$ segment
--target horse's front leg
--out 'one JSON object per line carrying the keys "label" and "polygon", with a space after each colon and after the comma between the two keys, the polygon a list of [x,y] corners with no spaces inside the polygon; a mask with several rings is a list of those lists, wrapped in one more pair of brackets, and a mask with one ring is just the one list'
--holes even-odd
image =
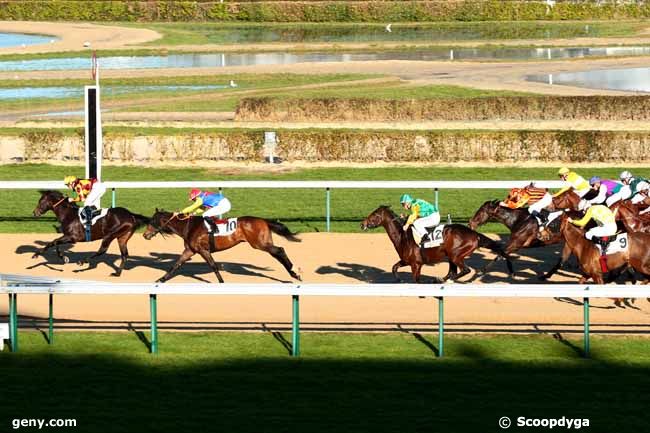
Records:
{"label": "horse's front leg", "polygon": [[571,255],[571,250],[565,242],[562,252],[561,257],[558,261],[546,274],[543,273],[537,277],[539,280],[544,281],[548,280],[552,276],[567,262]]}
{"label": "horse's front leg", "polygon": [[33,254],[32,259],[36,258],[41,255],[42,255],[49,249],[56,246],[58,248],[59,245],[70,243],[73,243],[74,241],[70,235],[64,235],[48,243],[43,247],[39,249]]}
{"label": "horse's front leg", "polygon": [[420,279],[421,273],[422,264],[416,262],[411,264],[412,276],[414,283],[420,283]]}
{"label": "horse's front leg", "polygon": [[160,278],[157,282],[163,283],[169,280],[174,273],[188,260],[196,253],[192,249],[186,248],[181,255],[177,261],[164,276]]}
{"label": "horse's front leg", "polygon": [[219,266],[214,260],[212,256],[208,250],[200,250],[199,253],[204,259],[208,264],[214,272],[219,282],[220,283],[224,283],[224,281],[219,271]]}

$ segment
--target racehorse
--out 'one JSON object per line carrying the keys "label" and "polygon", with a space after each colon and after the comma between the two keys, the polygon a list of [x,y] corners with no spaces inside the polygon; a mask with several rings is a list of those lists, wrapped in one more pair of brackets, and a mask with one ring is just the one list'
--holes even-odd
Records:
{"label": "racehorse", "polygon": [[[117,270],[111,276],[120,276],[126,265],[128,257],[127,243],[134,233],[136,229],[148,222],[148,218],[131,212],[124,208],[118,207],[109,209],[106,215],[91,227],[91,240],[102,240],[99,250],[87,259],[79,262],[80,265],[105,253],[113,240],[117,238],[121,256],[121,262]],[[41,196],[37,205],[33,212],[34,217],[39,217],[50,210],[54,213],[62,228],[63,235],[53,241],[48,243],[34,254],[33,259],[43,254],[51,247],[56,247],[57,255],[67,264],[67,259],[59,250],[60,245],[82,242],[86,241],[85,228],[79,218],[79,207],[68,201],[68,197],[57,191],[46,190],[48,191],[40,191]]]}
{"label": "racehorse", "polygon": [[[605,278],[600,261],[601,253],[594,243],[584,237],[584,230],[572,224],[568,221],[569,216],[577,217],[577,214],[566,213],[560,217],[561,221],[560,228],[565,244],[565,250],[569,251],[566,257],[572,253],[577,257],[580,267],[584,274],[578,283],[583,284],[590,278],[597,284],[605,284]],[[627,251],[606,255],[606,263],[609,274],[608,282],[612,281],[624,270],[629,266],[646,277],[650,278],[650,251],[647,247],[650,242],[650,233],[635,232],[627,234]],[[620,306],[621,298],[615,300],[615,305]],[[545,235],[546,229],[543,229],[541,236]]]}
{"label": "racehorse", "polygon": [[239,217],[237,221],[237,227],[231,235],[214,236],[214,242],[211,249],[210,242],[211,238],[205,226],[203,217],[176,214],[157,209],[145,231],[144,237],[149,240],[158,233],[169,234],[176,234],[184,240],[185,249],[178,260],[166,274],[156,282],[164,282],[169,280],[176,271],[188,260],[197,253],[205,260],[214,272],[219,282],[224,282],[217,265],[210,252],[226,250],[242,242],[248,242],[253,248],[266,251],[283,265],[287,271],[294,279],[301,281],[301,277],[293,271],[293,265],[287,256],[284,248],[273,245],[272,232],[277,234],[293,242],[301,242],[284,224],[260,218],[249,216]]}
{"label": "racehorse", "polygon": [[[421,267],[425,264],[435,264],[440,262],[446,257],[449,263],[449,271],[443,280],[457,280],[470,272],[469,268],[465,266],[464,260],[478,248],[485,247],[506,259],[509,273],[512,274],[512,266],[508,257],[498,243],[481,234],[469,228],[459,224],[450,224],[445,226],[443,232],[443,242],[441,246],[423,249],[414,241],[411,226],[404,232],[403,227],[404,221],[387,206],[380,206],[363,220],[361,227],[364,231],[381,226],[385,229],[397,252],[400,260],[392,266],[392,274],[398,282],[397,269],[407,265],[411,267],[413,282],[420,283]],[[457,272],[460,267],[461,273]]]}
{"label": "racehorse", "polygon": [[[500,205],[500,200],[492,200],[484,203],[470,220],[469,227],[473,230],[489,221],[498,221],[505,225],[512,232],[505,248],[505,253],[509,255],[523,248],[538,247],[556,244],[563,240],[559,230],[559,224],[550,223],[548,232],[552,235],[545,240],[538,239],[539,224],[536,218],[532,217],[526,209],[511,209]],[[553,199],[552,210],[567,209],[577,210],[580,200],[579,196],[572,191],[568,191]],[[545,280],[551,277],[561,266],[561,258],[551,269],[548,273],[540,275],[540,280]]]}
{"label": "racehorse", "polygon": [[650,217],[643,217],[650,214],[639,215],[639,211],[637,206],[633,204],[628,200],[622,200],[613,204],[611,208],[615,215],[616,220],[622,222],[627,232],[643,232],[650,233]]}

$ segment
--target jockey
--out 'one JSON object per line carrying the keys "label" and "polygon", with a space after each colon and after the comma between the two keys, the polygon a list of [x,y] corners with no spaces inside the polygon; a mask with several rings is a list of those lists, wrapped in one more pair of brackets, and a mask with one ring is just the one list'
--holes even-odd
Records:
{"label": "jockey", "polygon": [[602,179],[598,176],[594,176],[589,181],[592,189],[598,192],[597,196],[589,200],[582,200],[578,209],[585,209],[593,205],[601,204],[605,204],[607,199],[621,190],[623,186],[621,183],[613,180]]}
{"label": "jockey", "polygon": [[211,228],[211,232],[216,233],[218,232],[218,228],[212,217],[222,215],[231,210],[231,202],[221,193],[214,193],[197,189],[192,189],[189,194],[190,200],[194,201],[194,203],[180,211],[180,213],[187,214],[202,215]]}
{"label": "jockey", "polygon": [[440,215],[436,206],[424,200],[418,199],[414,199],[408,194],[403,194],[400,199],[400,202],[404,209],[411,210],[411,214],[408,218],[403,228],[405,232],[411,224],[414,230],[421,239],[421,243],[425,243],[428,237],[426,228],[438,225],[440,222]]}
{"label": "jockey", "polygon": [[84,217],[87,224],[89,224],[92,218],[92,211],[100,209],[100,201],[107,189],[96,179],[80,179],[75,176],[65,176],[64,181],[65,185],[71,189],[72,189],[76,196],[68,198],[68,202],[77,203],[83,201],[83,207],[81,213]]}
{"label": "jockey", "polygon": [[565,167],[563,167],[557,172],[560,178],[568,184],[559,191],[552,196],[556,197],[562,194],[571,189],[581,198],[585,196],[590,190],[590,186],[588,182],[581,176]]}
{"label": "jockey", "polygon": [[512,209],[518,209],[528,205],[528,211],[531,215],[539,218],[544,223],[548,218],[548,212],[542,212],[545,208],[552,204],[552,197],[546,189],[536,187],[531,184],[523,188],[513,188],[510,192],[505,202],[500,202],[500,206],[506,207]]}
{"label": "jockey", "polygon": [[631,199],[632,203],[635,204],[643,201],[645,197],[641,193],[647,194],[650,190],[650,181],[638,176],[636,177],[632,175],[629,171],[623,171],[620,176],[623,186],[619,192],[607,199],[607,206],[610,206],[621,200]]}
{"label": "jockey", "polygon": [[[594,205],[587,210],[583,218],[576,220],[569,218],[569,222],[579,227],[585,227],[592,218],[596,222],[597,226],[589,230],[585,234],[586,238],[601,244],[604,250],[608,242],[603,242],[600,238],[616,235],[617,230],[617,226],[614,213],[607,207],[603,205]],[[594,240],[594,237],[599,238]]]}

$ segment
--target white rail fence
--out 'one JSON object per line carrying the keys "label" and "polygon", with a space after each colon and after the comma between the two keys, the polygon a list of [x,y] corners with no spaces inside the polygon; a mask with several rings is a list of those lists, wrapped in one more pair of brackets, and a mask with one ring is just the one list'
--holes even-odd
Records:
{"label": "white rail fence", "polygon": [[[107,181],[102,183],[112,191],[111,206],[116,207],[116,193],[118,189],[141,189],[208,188],[221,190],[230,189],[320,189],[325,191],[326,232],[331,230],[331,191],[335,189],[397,189],[406,191],[414,189],[428,189],[434,191],[435,203],[438,207],[439,190],[446,189],[507,189],[526,186],[530,181],[515,180],[511,181],[435,181],[430,181],[167,181],[163,182],[149,181],[124,182],[116,181]],[[0,181],[0,189],[27,189],[31,190],[60,189],[66,188],[62,181]],[[559,181],[538,180],[533,182],[538,186],[546,188],[562,188],[566,183]]]}
{"label": "white rail fence", "polygon": [[650,287],[627,285],[594,285],[560,284],[556,285],[530,284],[471,284],[459,285],[429,284],[425,285],[405,284],[206,284],[110,283],[91,281],[62,280],[6,274],[0,274],[0,292],[9,295],[10,342],[12,351],[18,351],[18,294],[49,294],[49,344],[53,343],[54,330],[53,295],[93,294],[98,295],[149,295],[150,304],[151,352],[158,353],[157,299],[159,295],[212,295],[283,296],[292,297],[292,356],[298,356],[300,352],[300,328],[299,299],[305,296],[326,296],[401,297],[434,297],[438,299],[438,352],[441,357],[444,352],[444,299],[450,297],[485,297],[554,298],[561,297],[582,299],[584,319],[584,355],[589,356],[589,299],[594,298],[641,298],[650,297]]}

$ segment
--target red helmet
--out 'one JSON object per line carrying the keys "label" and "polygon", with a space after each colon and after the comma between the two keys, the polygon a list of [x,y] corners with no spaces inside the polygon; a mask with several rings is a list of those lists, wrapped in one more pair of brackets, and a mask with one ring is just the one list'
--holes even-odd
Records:
{"label": "red helmet", "polygon": [[190,200],[194,200],[203,192],[199,189],[196,189],[196,188],[191,190],[189,195],[190,199]]}

